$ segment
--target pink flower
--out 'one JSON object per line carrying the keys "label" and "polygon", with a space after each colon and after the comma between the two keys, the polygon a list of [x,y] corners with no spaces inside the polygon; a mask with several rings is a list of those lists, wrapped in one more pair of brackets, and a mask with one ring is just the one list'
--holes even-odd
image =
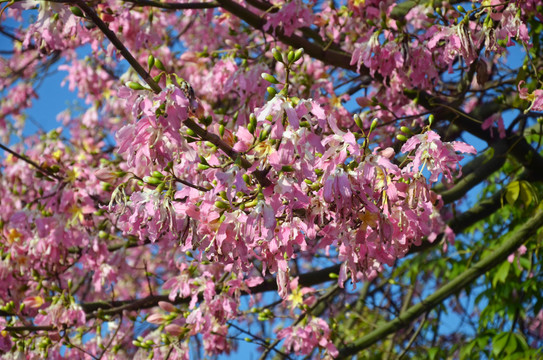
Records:
{"label": "pink flower", "polygon": [[186,332],[186,329],[176,324],[169,324],[165,326],[164,330],[168,333],[173,336],[179,336]]}
{"label": "pink flower", "polygon": [[543,111],[543,90],[541,89],[536,90],[532,93],[528,93],[528,89],[526,87],[522,88],[520,87],[526,82],[522,81],[518,84],[519,97],[532,103],[524,112],[526,113],[530,111]]}
{"label": "pink flower", "polygon": [[165,319],[164,315],[156,313],[151,315],[146,319],[148,323],[157,324],[159,325],[162,324],[166,321],[166,317]]}
{"label": "pink flower", "polygon": [[267,14],[267,21],[264,26],[264,30],[267,30],[271,28],[276,29],[281,26],[285,35],[289,36],[298,28],[311,25],[313,21],[313,12],[309,7],[310,5],[301,0],[289,0],[291,1],[286,1],[279,7],[279,11]]}
{"label": "pink flower", "polygon": [[284,347],[298,355],[308,355],[312,353],[316,346],[326,351],[327,354],[333,358],[337,356],[338,352],[332,341],[330,339],[330,330],[327,323],[323,319],[317,318],[310,318],[306,325],[299,324],[295,326],[290,326],[283,329],[277,333],[278,339],[285,339]]}
{"label": "pink flower", "polygon": [[498,130],[500,139],[502,139],[506,137],[506,133],[504,125],[503,119],[500,113],[496,113],[484,121],[481,126],[483,130],[490,129],[491,138],[492,136],[493,138],[494,123],[496,123],[497,121],[498,126]]}
{"label": "pink flower", "polygon": [[451,170],[455,170],[457,166],[461,168],[459,162],[463,157],[455,153],[459,152],[475,154],[476,152],[475,147],[462,142],[455,142],[445,143],[441,142],[439,135],[433,131],[429,131],[425,133],[413,136],[402,146],[401,152],[409,152],[415,149],[415,156],[410,156],[413,161],[404,168],[404,171],[417,172],[421,172],[426,168],[431,174],[429,181],[434,182],[438,181],[439,174],[442,174],[445,179],[449,181],[453,180]]}

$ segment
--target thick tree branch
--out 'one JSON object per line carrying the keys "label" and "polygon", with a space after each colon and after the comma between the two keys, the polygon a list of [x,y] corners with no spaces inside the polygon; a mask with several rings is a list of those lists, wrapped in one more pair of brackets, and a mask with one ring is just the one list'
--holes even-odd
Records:
{"label": "thick tree branch", "polygon": [[[419,91],[405,91],[406,96],[413,98],[418,97],[420,105],[434,113],[436,120],[448,120],[475,136],[485,141],[491,146],[500,140],[490,137],[490,130],[484,130],[481,128],[482,120],[486,119],[492,115],[503,110],[503,105],[495,101],[478,106],[473,112],[467,114],[453,104],[448,104],[444,100],[434,97],[427,93]],[[532,172],[532,177],[539,181],[543,181],[543,172],[539,170],[543,168],[543,157],[531,146],[527,142],[525,138],[516,134],[508,134],[505,140],[507,147],[507,153],[514,157],[518,162]],[[496,128],[492,129],[496,134],[498,132]]]}
{"label": "thick tree branch", "polygon": [[[282,42],[295,48],[303,48],[305,53],[312,57],[330,65],[339,67],[356,72],[356,67],[351,65],[351,55],[343,51],[339,51],[334,49],[325,49],[318,44],[313,43],[303,37],[293,34],[289,36],[285,35],[281,28],[274,29],[270,28],[266,32],[277,37]],[[258,30],[265,31],[264,27],[266,20],[255,14],[245,7],[231,0],[216,0],[222,8],[248,23],[249,25]],[[368,68],[362,67],[360,73],[361,75],[369,75]]]}
{"label": "thick tree branch", "polygon": [[342,349],[338,358],[345,358],[356,354],[409,324],[417,318],[432,309],[450,296],[460,291],[466,286],[485,273],[499,264],[506,260],[508,256],[516,250],[531,237],[543,226],[543,210],[538,209],[534,216],[518,229],[510,232],[511,236],[507,239],[492,253],[488,255],[462,274],[445,285],[433,294],[427,297],[419,303],[413,306],[393,320],[381,326],[377,329],[357,340],[353,344]]}
{"label": "thick tree branch", "polygon": [[201,9],[205,9],[216,8],[220,5],[214,2],[205,2],[183,3],[178,3],[162,2],[147,0],[125,0],[125,2],[131,3],[138,6],[146,6],[160,8],[170,10],[178,10]]}
{"label": "thick tree branch", "polygon": [[505,141],[500,141],[493,146],[494,151],[481,154],[465,166],[462,169],[462,176],[452,188],[440,191],[440,187],[435,189],[442,197],[445,204],[449,204],[461,198],[470,190],[478,184],[486,179],[490,175],[501,168],[505,162],[507,149]]}
{"label": "thick tree branch", "polygon": [[[488,198],[477,202],[477,204],[468,210],[456,216],[448,222],[448,225],[456,234],[461,233],[467,228],[491,215],[498,210],[499,210],[502,205],[502,200],[506,190],[504,187],[502,190],[498,191]],[[419,246],[415,247],[411,247],[408,253],[409,254],[417,253],[433,247],[441,242],[435,241],[433,242],[425,241]],[[515,180],[526,180],[529,176],[529,171],[526,170],[519,175]]]}
{"label": "thick tree branch", "polygon": [[160,87],[153,79],[150,75],[139,63],[132,55],[128,49],[124,45],[102,20],[92,8],[86,4],[86,2],[82,0],[75,0],[72,2],[67,0],[66,3],[72,3],[77,4],[85,14],[102,32],[129,63],[132,67],[151,88],[156,93],[160,93],[162,89]]}

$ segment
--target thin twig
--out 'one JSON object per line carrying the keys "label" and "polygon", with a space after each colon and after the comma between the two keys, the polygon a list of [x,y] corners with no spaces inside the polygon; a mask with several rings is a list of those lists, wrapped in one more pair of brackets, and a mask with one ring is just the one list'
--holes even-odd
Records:
{"label": "thin twig", "polygon": [[53,178],[59,181],[62,181],[62,178],[50,172],[43,168],[35,162],[28,158],[22,155],[21,155],[2,144],[0,142],[0,149],[2,149],[7,152],[19,159],[29,164],[34,167],[41,173],[45,176],[49,178]]}
{"label": "thin twig", "polygon": [[405,349],[399,354],[398,359],[399,360],[406,354],[414,342],[421,331],[423,327],[426,322],[427,317],[428,313],[425,313],[425,314],[419,326],[413,335],[410,339]]}

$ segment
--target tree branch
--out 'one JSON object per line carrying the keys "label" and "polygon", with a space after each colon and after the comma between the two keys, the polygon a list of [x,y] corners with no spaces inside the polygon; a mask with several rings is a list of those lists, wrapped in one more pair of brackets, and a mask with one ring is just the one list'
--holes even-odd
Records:
{"label": "tree branch", "polygon": [[[91,7],[86,4],[83,0],[74,0],[73,3],[77,4],[85,14],[102,32],[129,63],[132,67],[151,88],[156,93],[160,93],[162,89],[160,87],[153,79],[150,75],[139,63],[132,55],[124,45],[101,19]],[[72,1],[66,1],[66,3],[70,3]]]}
{"label": "tree branch", "polygon": [[[274,29],[270,28],[266,32],[271,35],[275,35],[280,41],[295,48],[303,48],[305,53],[312,57],[330,65],[339,67],[356,72],[356,67],[351,65],[351,55],[343,51],[339,51],[334,49],[325,49],[318,44],[312,43],[303,37],[293,34],[289,36],[285,35],[281,28]],[[250,11],[245,7],[231,0],[217,0],[217,3],[225,10],[248,23],[249,25],[258,30],[265,31],[264,27],[266,20]],[[369,69],[362,67],[360,73],[362,75],[369,75]]]}
{"label": "tree branch", "polygon": [[465,166],[462,169],[463,176],[460,178],[452,188],[440,191],[440,189],[436,187],[435,191],[441,195],[445,204],[449,204],[463,197],[466,193],[493,173],[501,168],[505,162],[506,158],[506,154],[508,149],[504,141],[499,141],[493,145],[494,151],[481,154]]}
{"label": "tree branch", "polygon": [[178,3],[160,2],[148,0],[123,0],[126,2],[134,4],[140,6],[146,6],[160,8],[170,10],[178,10],[201,9],[207,9],[220,7],[217,3],[213,2],[187,3]]}
{"label": "tree branch", "polygon": [[58,180],[56,181],[60,181],[64,180],[60,177],[43,168],[35,162],[28,158],[28,157],[21,155],[2,144],[0,142],[0,149],[1,149],[7,152],[17,158],[27,163],[37,169],[40,173],[49,178],[52,178]]}
{"label": "tree branch", "polygon": [[[418,96],[420,105],[434,113],[436,120],[448,120],[475,136],[485,141],[491,146],[500,140],[494,139],[490,136],[490,131],[481,129],[482,121],[490,116],[503,110],[503,105],[495,101],[483,104],[478,107],[468,115],[460,109],[456,109],[455,104],[448,104],[443,100],[421,91],[404,91],[405,95],[413,99]],[[531,146],[527,142],[525,138],[516,134],[510,134],[504,139],[508,149],[507,153],[514,157],[518,162],[531,171],[533,179],[543,182],[543,172],[539,170],[543,168],[543,157]],[[495,127],[491,130],[498,132]]]}
{"label": "tree branch", "polygon": [[[100,18],[93,9],[86,4],[83,0],[75,0],[71,1],[63,1],[66,3],[76,3],[83,11],[97,26],[118,50],[140,76],[151,88],[157,94],[162,91],[161,87],[156,83],[150,75],[139,63],[132,55],[124,45]],[[204,140],[212,143],[219,148],[234,161],[241,159],[241,166],[245,169],[251,168],[252,164],[226,143],[217,135],[209,132],[198,125],[192,118],[188,118],[182,123],[192,130]],[[271,182],[266,178],[267,171],[257,170],[252,172],[263,187],[271,186]]]}
{"label": "tree branch", "polygon": [[393,333],[404,327],[424,313],[432,309],[453,294],[457,293],[480,276],[494,267],[506,260],[508,256],[516,250],[532,236],[543,226],[543,210],[538,209],[534,216],[518,229],[510,232],[511,236],[507,239],[492,253],[488,255],[462,274],[445,285],[433,294],[427,297],[419,303],[413,306],[393,320],[364,336],[356,341],[351,345],[340,350],[339,359],[354,355],[379,341],[388,335]]}
{"label": "tree branch", "polygon": [[[94,318],[103,315],[116,315],[126,311],[147,309],[158,306],[158,302],[162,301],[171,302],[167,295],[154,295],[142,299],[110,301],[110,302],[103,301],[81,304],[82,309],[88,314],[88,318]],[[330,276],[330,274],[339,274],[340,263],[323,269],[299,275],[299,284],[302,286],[311,286],[334,280]],[[247,295],[277,290],[277,285],[276,278],[267,278],[264,282],[249,289],[251,291],[242,293],[242,295]],[[177,298],[173,304],[181,304],[190,302],[190,298]]]}

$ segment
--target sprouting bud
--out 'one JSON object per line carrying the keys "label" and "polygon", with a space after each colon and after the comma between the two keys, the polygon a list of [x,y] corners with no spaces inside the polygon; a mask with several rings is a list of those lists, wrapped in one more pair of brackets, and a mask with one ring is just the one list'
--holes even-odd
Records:
{"label": "sprouting bud", "polygon": [[353,117],[354,120],[356,125],[362,130],[363,130],[363,124],[361,119],[359,115],[357,114],[356,113]]}
{"label": "sprouting bud", "polygon": [[402,132],[408,135],[412,135],[412,134],[411,130],[407,127],[406,126],[402,126],[400,129]]}
{"label": "sprouting bud", "polygon": [[260,141],[264,141],[269,135],[270,133],[269,129],[264,129],[260,132],[259,139]]}
{"label": "sprouting bud", "polygon": [[166,70],[162,62],[157,58],[155,58],[154,65],[156,68],[162,71],[165,71]]}
{"label": "sprouting bud", "polygon": [[139,83],[131,81],[130,81],[126,83],[126,86],[133,90],[144,90],[145,88],[144,86]]}
{"label": "sprouting bud", "polygon": [[158,185],[162,183],[162,180],[155,177],[150,176],[146,176],[143,178],[144,182],[145,182],[151,185]]}
{"label": "sprouting bud", "polygon": [[429,125],[432,126],[435,119],[434,115],[432,114],[430,114],[428,118]]}
{"label": "sprouting bud", "polygon": [[404,142],[408,140],[406,136],[402,134],[398,134],[397,136],[396,134],[396,139],[400,141]]}
{"label": "sprouting bud", "polygon": [[212,117],[210,116],[204,116],[199,119],[205,126],[207,126],[211,125],[212,121]]}
{"label": "sprouting bud", "polygon": [[273,75],[266,73],[262,73],[261,76],[263,79],[273,84],[279,84],[279,82]]}
{"label": "sprouting bud", "polygon": [[210,168],[210,166],[202,163],[200,163],[197,165],[198,169],[202,170],[206,170]]}
{"label": "sprouting bud", "polygon": [[271,51],[273,56],[275,60],[282,63],[283,61],[279,49],[275,48],[274,47]]}
{"label": "sprouting bud", "polygon": [[153,55],[151,53],[148,57],[148,62],[147,60],[149,72],[153,67],[155,62],[155,59]]}
{"label": "sprouting bud", "polygon": [[192,129],[188,128],[187,129],[186,131],[187,135],[192,136],[196,136],[196,134]]}
{"label": "sprouting bud", "polygon": [[157,83],[159,83],[164,74],[165,73],[160,73],[160,74],[154,77],[153,76],[153,80]]}
{"label": "sprouting bud", "polygon": [[153,177],[159,179],[163,179],[164,177],[164,175],[159,171],[153,171],[151,175]]}
{"label": "sprouting bud", "polygon": [[287,55],[287,59],[289,64],[293,63],[294,59],[294,51],[290,50]]}
{"label": "sprouting bud", "polygon": [[371,133],[376,127],[378,123],[378,119],[376,118],[374,118],[371,123],[369,132]]}
{"label": "sprouting bud", "polygon": [[267,91],[270,95],[271,97],[275,97],[276,93],[277,95],[277,90],[273,87],[269,86],[271,87],[267,87]]}
{"label": "sprouting bud", "polygon": [[247,126],[247,129],[253,136],[256,129],[255,125],[253,123],[249,123]]}
{"label": "sprouting bud", "polygon": [[249,185],[250,185],[250,178],[248,174],[243,174],[242,177],[245,183]]}
{"label": "sprouting bud", "polygon": [[71,6],[70,9],[70,10],[72,13],[74,15],[78,17],[84,17],[84,15],[82,11],[79,7],[75,6]]}
{"label": "sprouting bud", "polygon": [[303,55],[304,53],[304,49],[302,48],[297,49],[294,53],[294,58],[293,62],[297,62]]}
{"label": "sprouting bud", "polygon": [[467,11],[460,5],[458,5],[457,8],[458,11],[462,13],[464,13]]}
{"label": "sprouting bud", "polygon": [[220,209],[227,209],[229,208],[229,204],[225,202],[218,200],[216,202],[215,200],[214,206]]}

